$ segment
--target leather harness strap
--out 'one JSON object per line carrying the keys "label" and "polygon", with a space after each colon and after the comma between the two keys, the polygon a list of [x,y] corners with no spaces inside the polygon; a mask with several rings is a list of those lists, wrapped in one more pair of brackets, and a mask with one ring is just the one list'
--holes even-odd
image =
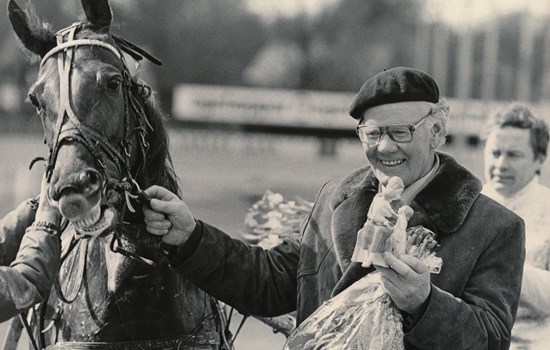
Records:
{"label": "leather harness strap", "polygon": [[[82,124],[72,108],[71,101],[71,71],[76,48],[83,46],[96,46],[104,48],[110,51],[122,62],[124,68],[123,75],[127,90],[131,84],[126,64],[120,51],[111,44],[96,39],[74,39],[80,25],[76,24],[58,32],[57,37],[57,46],[48,52],[41,61],[41,67],[46,60],[56,54],[57,56],[60,96],[58,113],[52,147],[50,151],[47,168],[47,178],[51,177],[59,149],[64,139],[70,140],[75,138],[89,150],[105,175],[105,166],[99,147],[114,161],[124,178],[131,179],[129,161],[128,141],[129,137],[129,116],[127,94],[125,94],[125,107],[124,135],[121,141],[124,150],[123,155],[102,135],[92,128]],[[64,124],[66,116],[74,127]]]}

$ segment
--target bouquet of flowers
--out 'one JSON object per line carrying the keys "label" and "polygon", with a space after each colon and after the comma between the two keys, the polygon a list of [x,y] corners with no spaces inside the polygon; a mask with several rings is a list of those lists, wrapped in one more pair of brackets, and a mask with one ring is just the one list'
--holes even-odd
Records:
{"label": "bouquet of flowers", "polygon": [[[261,199],[252,205],[248,210],[245,216],[245,232],[241,232],[242,239],[247,242],[268,249],[278,244],[287,236],[300,231],[300,225],[312,209],[313,203],[298,197],[293,200],[287,200],[280,194],[267,190],[263,195]],[[253,316],[273,328],[274,332],[279,332],[288,337],[294,329],[296,324],[295,314],[291,313],[275,317],[265,317]]]}
{"label": "bouquet of flowers", "polygon": [[301,222],[308,215],[314,204],[297,196],[295,200],[287,200],[280,194],[267,190],[259,201],[253,204],[248,210],[245,216],[245,232],[241,233],[241,237],[250,244],[254,244],[267,249],[279,244],[283,238],[291,234],[299,231]]}

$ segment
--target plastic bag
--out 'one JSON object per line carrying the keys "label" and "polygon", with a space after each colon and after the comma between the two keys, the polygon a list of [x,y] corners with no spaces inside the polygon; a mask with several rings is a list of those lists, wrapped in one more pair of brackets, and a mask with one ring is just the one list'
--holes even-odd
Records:
{"label": "plastic bag", "polygon": [[[373,272],[359,280],[338,295],[322,304],[318,309],[296,328],[287,340],[284,349],[289,350],[358,349],[381,350],[404,350],[402,322],[402,316],[383,286],[378,272]],[[417,257],[427,265],[431,273],[439,273],[442,265],[442,259],[435,255],[438,245],[434,238],[434,233],[420,225],[407,230],[407,244],[406,253]]]}

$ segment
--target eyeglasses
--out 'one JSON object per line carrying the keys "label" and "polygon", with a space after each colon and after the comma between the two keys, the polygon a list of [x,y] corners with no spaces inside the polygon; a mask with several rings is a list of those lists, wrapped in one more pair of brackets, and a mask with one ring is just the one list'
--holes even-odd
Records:
{"label": "eyeglasses", "polygon": [[413,137],[413,133],[431,113],[431,112],[412,125],[392,125],[384,127],[380,127],[372,125],[360,125],[356,127],[356,132],[362,142],[371,145],[378,144],[383,134],[386,133],[394,142],[405,143],[412,141]]}

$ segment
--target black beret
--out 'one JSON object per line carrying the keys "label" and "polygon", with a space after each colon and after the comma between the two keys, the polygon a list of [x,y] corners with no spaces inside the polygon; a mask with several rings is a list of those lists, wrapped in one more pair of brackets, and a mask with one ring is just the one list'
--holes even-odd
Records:
{"label": "black beret", "polygon": [[435,103],[439,102],[439,90],[437,84],[431,76],[421,70],[404,67],[396,67],[394,68],[385,70],[372,77],[365,82],[360,89],[350,107],[349,114],[356,119],[361,119],[365,110],[372,107],[380,105],[400,102],[425,101]]}

